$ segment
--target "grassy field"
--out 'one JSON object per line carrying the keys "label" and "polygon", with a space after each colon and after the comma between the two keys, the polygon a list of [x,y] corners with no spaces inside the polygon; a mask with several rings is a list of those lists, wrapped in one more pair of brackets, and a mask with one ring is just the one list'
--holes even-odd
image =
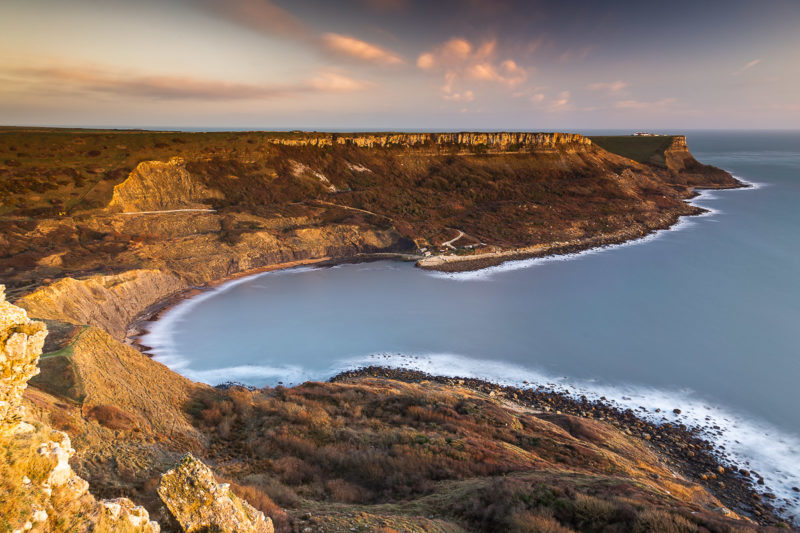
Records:
{"label": "grassy field", "polygon": [[595,144],[608,151],[643,164],[651,164],[661,167],[665,167],[664,151],[669,147],[674,136],[593,136],[590,138]]}

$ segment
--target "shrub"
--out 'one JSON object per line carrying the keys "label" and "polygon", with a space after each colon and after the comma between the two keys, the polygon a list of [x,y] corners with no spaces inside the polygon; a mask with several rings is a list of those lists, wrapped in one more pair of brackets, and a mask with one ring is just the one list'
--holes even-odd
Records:
{"label": "shrub", "polygon": [[244,485],[231,482],[231,489],[234,494],[248,502],[252,506],[272,519],[276,533],[286,533],[291,531],[291,520],[287,513],[276,504],[270,497],[257,487],[250,485]]}

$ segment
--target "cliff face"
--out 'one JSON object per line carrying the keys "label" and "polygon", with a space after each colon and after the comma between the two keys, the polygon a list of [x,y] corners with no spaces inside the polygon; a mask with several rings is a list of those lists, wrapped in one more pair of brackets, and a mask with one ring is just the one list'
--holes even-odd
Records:
{"label": "cliff face", "polygon": [[0,284],[0,435],[12,434],[17,428],[25,413],[22,404],[22,395],[29,379],[39,373],[37,365],[47,331],[45,324],[29,320],[25,310],[12,305],[5,300],[5,287]]}
{"label": "cliff face", "polygon": [[428,133],[410,134],[406,133],[346,134],[306,134],[302,137],[290,138],[281,137],[268,139],[270,143],[292,146],[313,146],[320,147],[340,145],[345,146],[356,146],[360,148],[434,146],[453,145],[467,147],[483,146],[501,150],[512,148],[529,150],[563,148],[580,149],[591,145],[591,140],[578,134],[559,133],[496,132],[461,132],[457,133]]}
{"label": "cliff face", "polygon": [[89,324],[105,330],[118,339],[124,339],[128,324],[154,302],[186,288],[187,284],[174,275],[156,270],[132,270],[118,275],[96,276],[81,280],[65,278],[19,300],[17,304],[38,318],[61,320],[78,324]]}
{"label": "cliff face", "polygon": [[[26,423],[21,394],[30,378],[38,372],[37,364],[47,332],[45,324],[30,320],[25,310],[5,301],[4,285],[0,285],[0,451],[0,529],[7,531],[49,532],[54,531],[90,532],[159,533],[160,527],[143,507],[126,498],[98,500],[89,492],[89,484],[72,470],[69,461],[76,454],[69,436],[40,422]],[[132,409],[140,424],[135,431],[196,432],[186,421],[179,408],[188,401],[195,386],[131,348],[119,345],[103,331],[91,328],[71,347],[87,391],[86,401],[120,414],[120,407]],[[163,475],[159,492],[163,502],[185,532],[204,531],[273,533],[272,520],[229,491],[229,486],[217,484],[210,469],[189,455],[176,467]],[[144,457],[140,457],[134,466],[141,468]],[[117,456],[113,462],[123,461],[125,457]],[[94,410],[87,405],[86,410],[91,416]]]}
{"label": "cliff face", "polygon": [[222,197],[222,193],[208,189],[194,179],[185,168],[185,161],[181,158],[175,157],[166,162],[156,161],[146,161],[139,164],[131,173],[126,180],[114,187],[113,194],[109,207],[127,212],[201,208],[209,208],[203,202],[210,199]]}

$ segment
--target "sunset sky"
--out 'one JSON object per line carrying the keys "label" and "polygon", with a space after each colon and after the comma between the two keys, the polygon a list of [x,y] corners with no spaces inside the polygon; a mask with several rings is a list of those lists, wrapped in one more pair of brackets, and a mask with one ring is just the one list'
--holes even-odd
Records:
{"label": "sunset sky", "polygon": [[599,128],[800,128],[800,0],[545,1],[481,0],[1,0],[0,5],[0,124],[236,128],[373,129],[506,129],[529,130]]}

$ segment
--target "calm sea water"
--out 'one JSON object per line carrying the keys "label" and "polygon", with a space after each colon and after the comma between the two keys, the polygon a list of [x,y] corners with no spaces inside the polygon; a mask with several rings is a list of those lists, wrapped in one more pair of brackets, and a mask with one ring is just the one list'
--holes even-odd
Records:
{"label": "calm sea water", "polygon": [[800,508],[791,487],[800,485],[800,154],[800,132],[697,132],[688,135],[691,150],[700,161],[719,166],[757,185],[749,190],[705,192],[695,203],[712,210],[707,216],[686,218],[675,228],[639,242],[561,259],[520,261],[473,273],[447,275],[424,272],[406,263],[386,262],[273,272],[233,282],[179,305],[154,324],[144,343],[154,348],[155,357],[190,378],[214,384],[230,380],[262,385],[326,378],[343,369],[370,363],[418,368],[438,374],[472,376],[521,385],[527,382],[616,400],[622,407],[647,408],[643,416],[721,427],[709,434],[736,460],[758,471],[795,512]]}

